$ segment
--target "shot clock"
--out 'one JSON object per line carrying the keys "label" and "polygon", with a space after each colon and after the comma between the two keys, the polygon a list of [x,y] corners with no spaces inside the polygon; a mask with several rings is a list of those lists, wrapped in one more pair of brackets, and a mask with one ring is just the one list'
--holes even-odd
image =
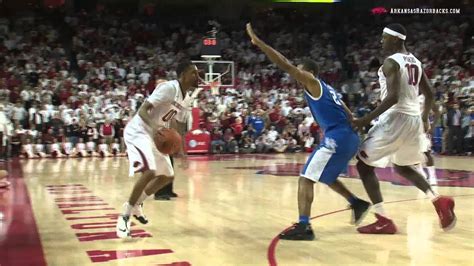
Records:
{"label": "shot clock", "polygon": [[201,56],[204,57],[212,57],[214,58],[219,57],[222,55],[220,54],[221,50],[220,45],[218,39],[214,37],[205,37],[207,38],[203,38],[202,43]]}

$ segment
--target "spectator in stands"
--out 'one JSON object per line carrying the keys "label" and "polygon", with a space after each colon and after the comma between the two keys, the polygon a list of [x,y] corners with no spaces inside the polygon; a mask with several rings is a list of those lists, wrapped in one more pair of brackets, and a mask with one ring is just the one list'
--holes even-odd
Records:
{"label": "spectator in stands", "polygon": [[265,122],[262,117],[262,111],[256,111],[254,115],[252,115],[249,119],[249,123],[255,131],[256,132],[256,136],[260,136],[262,133],[265,127]]}
{"label": "spectator in stands", "polygon": [[463,114],[459,108],[459,104],[455,103],[448,109],[447,116],[447,125],[449,129],[448,134],[448,141],[447,150],[448,154],[459,154],[463,152],[462,144],[463,144],[464,137],[462,133],[462,119]]}
{"label": "spectator in stands", "polygon": [[474,122],[474,107],[469,108],[471,109],[466,109],[464,110],[464,114],[462,122],[462,130],[464,138],[463,141],[463,145],[464,151],[467,155],[471,155],[474,150],[473,136]]}
{"label": "spectator in stands", "polygon": [[225,143],[225,151],[228,153],[238,153],[239,149],[237,139],[236,141],[235,136],[231,128],[227,128],[224,133],[223,138],[223,139]]}
{"label": "spectator in stands", "polygon": [[105,139],[107,145],[109,145],[112,143],[115,136],[115,130],[114,126],[109,122],[111,121],[107,119],[104,124],[101,125],[99,131],[100,137]]}
{"label": "spectator in stands", "polygon": [[217,154],[225,152],[225,146],[226,144],[223,139],[223,135],[219,128],[215,128],[212,130],[211,137],[211,153],[213,154]]}

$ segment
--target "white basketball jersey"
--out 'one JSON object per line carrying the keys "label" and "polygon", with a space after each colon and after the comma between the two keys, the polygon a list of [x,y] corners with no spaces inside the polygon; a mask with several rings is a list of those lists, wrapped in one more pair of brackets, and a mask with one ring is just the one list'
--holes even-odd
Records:
{"label": "white basketball jersey", "polygon": [[[184,122],[186,117],[187,109],[189,99],[184,99],[181,90],[178,80],[173,80],[158,84],[153,92],[146,100],[154,106],[150,111],[150,116],[154,119],[154,123],[159,126],[169,127],[169,122],[174,118],[179,121]],[[127,125],[125,130],[139,131],[143,131],[143,129],[151,135],[154,133],[148,125],[143,122],[143,121],[137,113],[130,121]]]}
{"label": "white basketball jersey", "polygon": [[420,106],[420,112],[423,112],[424,108],[425,100],[425,96],[422,94],[418,96],[418,98]]}
{"label": "white basketball jersey", "polygon": [[[422,74],[422,64],[416,57],[411,54],[396,53],[388,57],[398,63],[401,78],[400,79],[400,87],[398,103],[391,107],[388,111],[404,113],[410,115],[420,115],[420,106],[418,97],[419,93],[419,84]],[[381,101],[387,96],[387,88],[386,79],[381,66],[378,71],[379,80],[381,91]]]}

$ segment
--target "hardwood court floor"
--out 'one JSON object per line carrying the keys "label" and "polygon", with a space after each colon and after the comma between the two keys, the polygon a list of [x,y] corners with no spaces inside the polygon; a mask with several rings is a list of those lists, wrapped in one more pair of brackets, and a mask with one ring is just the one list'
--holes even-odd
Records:
{"label": "hardwood court floor", "polygon": [[[36,160],[14,162],[4,165],[11,173],[12,188],[0,190],[0,211],[4,216],[0,223],[0,265],[87,265],[244,265],[474,265],[474,168],[472,157],[450,157],[436,158],[439,180],[438,191],[442,194],[454,196],[456,201],[457,226],[451,232],[444,232],[439,228],[437,216],[429,199],[395,175],[390,168],[379,171],[388,212],[399,227],[400,233],[391,236],[361,235],[349,224],[350,212],[345,209],[348,203],[322,184],[316,185],[313,216],[322,216],[311,220],[318,240],[307,242],[291,242],[279,241],[274,237],[297,220],[297,175],[308,154],[295,155],[199,156],[191,158],[189,170],[176,169],[175,189],[180,197],[170,201],[155,201],[149,198],[145,203],[145,211],[150,221],[148,225],[135,224],[132,228],[135,238],[127,241],[115,238],[115,218],[127,198],[135,179],[127,177],[128,163],[127,158]],[[355,178],[344,178],[343,182],[359,196],[368,199],[360,180]],[[371,223],[374,219],[370,213],[363,224]],[[350,176],[358,175],[351,166]]]}

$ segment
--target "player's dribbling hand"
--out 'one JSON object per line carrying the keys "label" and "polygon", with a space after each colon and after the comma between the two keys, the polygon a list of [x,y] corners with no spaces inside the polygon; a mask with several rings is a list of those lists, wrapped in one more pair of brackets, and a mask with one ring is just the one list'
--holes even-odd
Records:
{"label": "player's dribbling hand", "polygon": [[257,45],[260,41],[260,40],[256,35],[252,28],[251,23],[247,23],[246,26],[246,30],[248,34],[251,39],[252,44]]}

